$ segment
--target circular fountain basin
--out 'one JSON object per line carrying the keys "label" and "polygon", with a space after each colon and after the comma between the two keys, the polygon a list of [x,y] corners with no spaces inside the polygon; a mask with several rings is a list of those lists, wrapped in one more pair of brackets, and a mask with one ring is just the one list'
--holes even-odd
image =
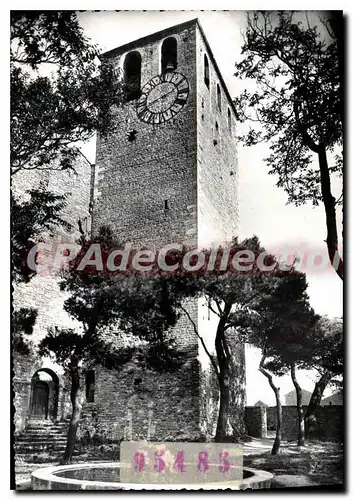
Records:
{"label": "circular fountain basin", "polygon": [[254,469],[244,468],[243,473],[243,480],[240,485],[238,481],[215,484],[144,484],[120,483],[120,465],[118,462],[104,463],[77,464],[43,468],[37,470],[32,473],[32,489],[35,490],[178,490],[182,489],[195,490],[201,489],[206,490],[229,489],[234,490],[259,489],[270,488],[273,474],[265,471]]}

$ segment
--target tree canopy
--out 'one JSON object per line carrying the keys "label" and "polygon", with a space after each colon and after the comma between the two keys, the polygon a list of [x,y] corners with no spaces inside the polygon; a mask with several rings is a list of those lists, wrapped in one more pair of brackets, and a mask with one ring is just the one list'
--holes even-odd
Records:
{"label": "tree canopy", "polygon": [[[248,14],[248,22],[242,49],[245,58],[236,64],[235,76],[252,80],[255,84],[255,91],[246,90],[234,100],[241,120],[249,124],[249,131],[240,138],[247,147],[263,142],[270,143],[271,155],[264,160],[269,168],[269,173],[278,176],[277,185],[286,191],[289,202],[298,205],[311,201],[315,205],[323,202],[325,210],[327,233],[326,241],[330,260],[338,275],[343,279],[343,264],[338,252],[338,236],[336,216],[336,206],[342,201],[333,197],[331,185],[332,175],[342,175],[343,160],[342,86],[340,66],[341,56],[339,52],[341,45],[330,27],[328,20],[323,20],[320,24],[311,26],[307,16],[307,22],[300,21],[296,12],[281,11],[273,12],[262,11]],[[332,162],[328,157],[328,152],[336,158]],[[313,155],[317,158],[319,164],[313,163]]]}
{"label": "tree canopy", "polygon": [[68,11],[59,12],[51,11],[12,11],[11,18],[11,169],[13,175],[21,170],[66,169],[73,168],[74,160],[79,153],[76,143],[89,139],[96,131],[104,135],[113,127],[112,110],[121,100],[122,94],[113,69],[109,63],[105,62],[98,67],[98,48],[90,43],[79,24],[75,13]]}
{"label": "tree canopy", "polygon": [[[79,24],[75,13],[68,11],[11,11],[10,75],[11,90],[11,174],[14,175],[21,171],[62,170],[74,170],[75,161],[80,152],[77,144],[88,139],[96,132],[105,134],[114,128],[113,108],[121,102],[122,94],[114,70],[108,63],[98,64],[98,48],[90,43]],[[28,251],[40,241],[42,232],[67,223],[61,218],[61,212],[65,205],[65,197],[47,191],[45,182],[40,182],[40,186],[28,190],[23,198],[12,194],[11,202],[12,222],[12,249],[13,279],[28,282],[35,275],[27,265]],[[17,310],[17,316],[13,318],[17,331],[20,326],[19,321],[22,317]]]}

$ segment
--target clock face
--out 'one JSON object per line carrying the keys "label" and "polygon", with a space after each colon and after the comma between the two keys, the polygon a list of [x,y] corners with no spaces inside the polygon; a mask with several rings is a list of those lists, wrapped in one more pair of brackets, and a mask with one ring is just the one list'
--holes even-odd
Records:
{"label": "clock face", "polygon": [[141,120],[151,124],[161,124],[173,118],[183,107],[186,104],[189,92],[189,85],[187,79],[179,73],[173,72],[170,72],[154,77],[143,87],[141,95],[137,103],[136,108],[137,114]]}

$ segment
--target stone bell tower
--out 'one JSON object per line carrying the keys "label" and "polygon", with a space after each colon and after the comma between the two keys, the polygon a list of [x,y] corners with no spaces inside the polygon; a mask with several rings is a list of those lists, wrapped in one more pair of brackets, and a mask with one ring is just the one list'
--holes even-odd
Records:
{"label": "stone bell tower", "polygon": [[117,111],[118,132],[106,140],[97,140],[95,205],[93,215],[93,229],[108,222],[125,241],[156,246],[173,241],[192,243],[217,242],[231,239],[237,231],[237,156],[235,136],[236,116],[232,101],[198,21],[193,20],[137,40],[104,54],[121,73],[127,93],[126,102]]}
{"label": "stone bell tower", "polygon": [[[199,22],[195,19],[147,36],[105,53],[102,57],[111,61],[121,76],[126,92],[126,102],[116,110],[117,132],[107,138],[98,138],[97,147],[92,231],[96,233],[101,225],[109,225],[121,241],[153,250],[172,242],[200,245],[229,241],[236,235],[238,222],[237,193],[237,155],[235,135],[236,113],[230,96]],[[155,382],[152,396],[155,406],[156,432],[159,438],[178,431],[186,433],[200,429],[212,435],[213,424],[212,420],[217,402],[211,401],[211,391],[205,390],[201,382],[203,370],[195,366],[196,358],[204,369],[208,364],[188,318],[183,317],[175,329],[178,344],[188,348],[194,359],[189,360],[179,376],[173,377],[172,388],[164,381]],[[198,300],[188,303],[189,313],[201,333],[210,338],[215,326]],[[244,393],[233,399],[243,406]],[[238,355],[243,364],[243,348]]]}

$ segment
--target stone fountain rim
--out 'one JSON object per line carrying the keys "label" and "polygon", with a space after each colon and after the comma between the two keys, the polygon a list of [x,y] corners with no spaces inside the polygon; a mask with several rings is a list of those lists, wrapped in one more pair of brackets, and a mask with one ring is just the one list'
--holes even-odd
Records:
{"label": "stone fountain rim", "polygon": [[52,482],[79,487],[84,490],[89,486],[94,486],[98,489],[143,490],[154,490],[187,489],[191,490],[210,489],[216,490],[225,489],[244,489],[251,488],[252,484],[260,483],[266,481],[272,480],[274,476],[273,474],[263,470],[246,467],[243,469],[254,474],[250,477],[243,479],[241,485],[227,486],[222,487],[220,482],[219,486],[203,484],[177,484],[173,485],[153,484],[144,484],[98,481],[93,481],[78,479],[67,478],[55,475],[55,473],[78,469],[111,468],[115,468],[120,467],[120,462],[92,462],[88,463],[81,463],[66,465],[46,467],[35,470],[31,475],[32,481],[36,479],[50,483]]}

